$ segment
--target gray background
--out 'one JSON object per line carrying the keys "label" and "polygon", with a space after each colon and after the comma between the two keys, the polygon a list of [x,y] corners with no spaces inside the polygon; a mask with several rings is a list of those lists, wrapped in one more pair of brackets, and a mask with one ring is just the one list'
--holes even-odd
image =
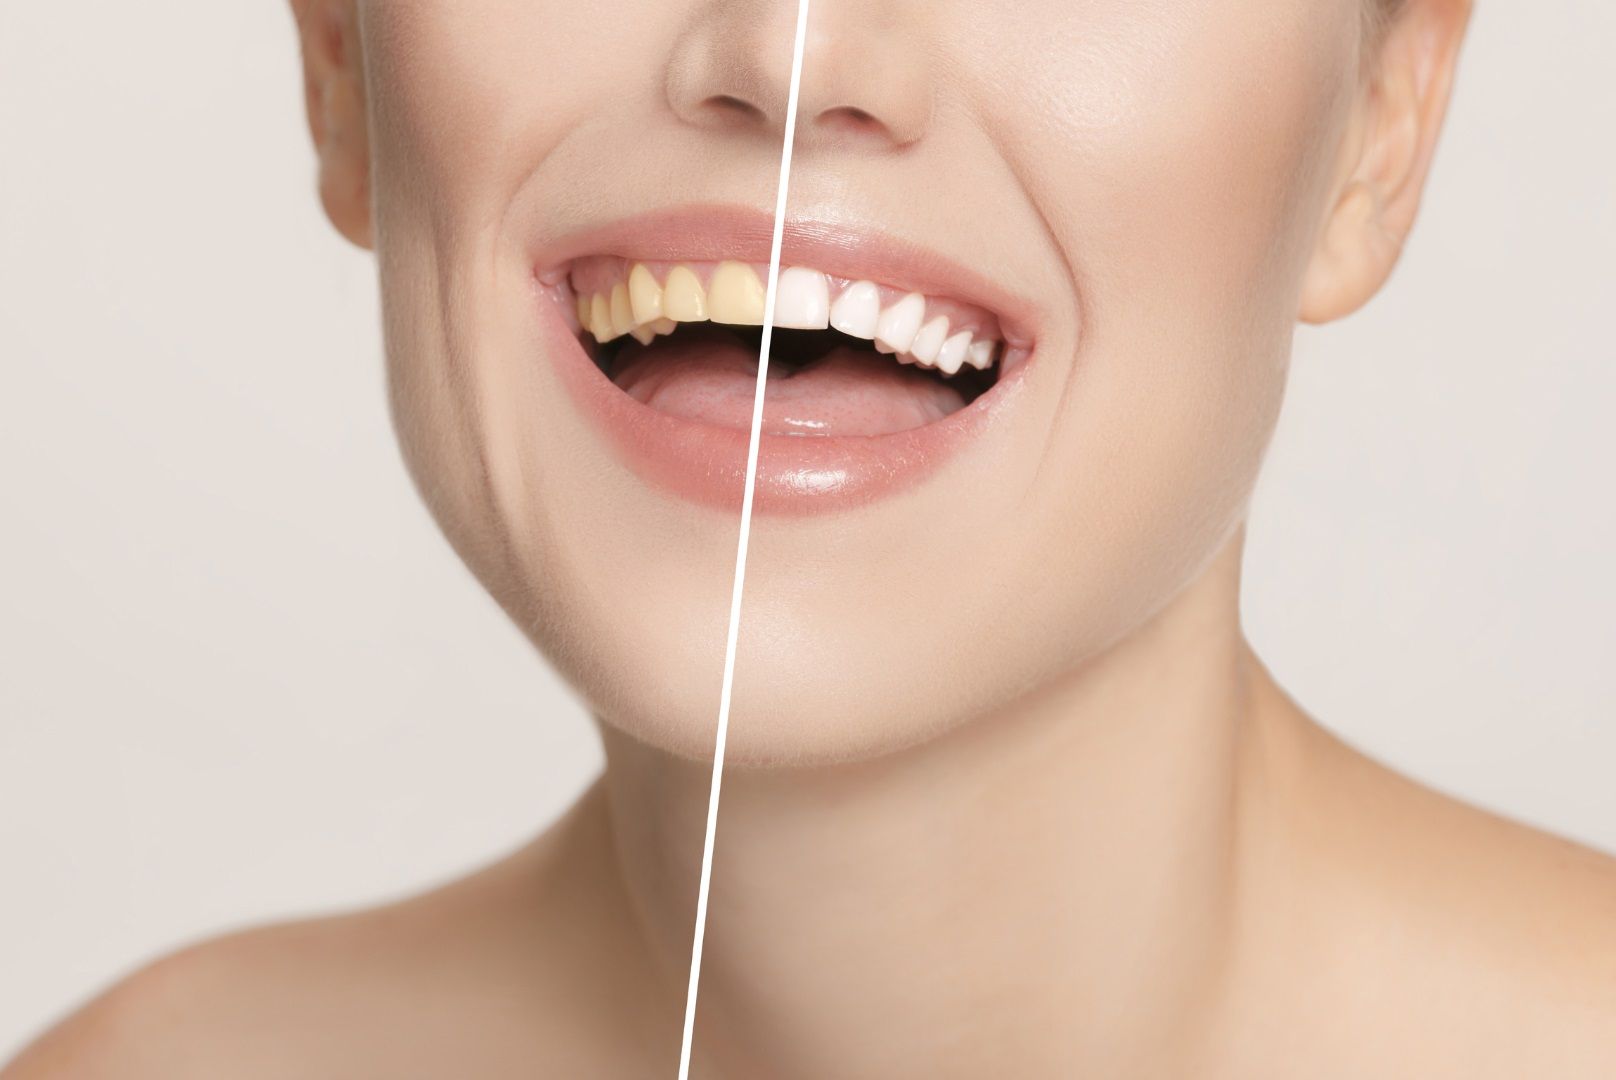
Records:
{"label": "gray background", "polygon": [[[0,1054],[123,968],[177,942],[253,920],[383,898],[437,880],[522,842],[570,800],[600,762],[592,731],[574,701],[459,565],[408,487],[387,427],[371,262],[338,242],[316,212],[291,23],[282,3],[0,4],[0,745]],[[1616,38],[1616,6],[1591,0],[1482,3],[1422,222],[1392,287],[1359,317],[1300,335],[1291,398],[1257,501],[1248,560],[1247,620],[1258,649],[1302,703],[1351,740],[1440,788],[1609,849],[1616,849],[1616,574],[1610,462],[1616,461],[1616,195],[1609,47]]]}

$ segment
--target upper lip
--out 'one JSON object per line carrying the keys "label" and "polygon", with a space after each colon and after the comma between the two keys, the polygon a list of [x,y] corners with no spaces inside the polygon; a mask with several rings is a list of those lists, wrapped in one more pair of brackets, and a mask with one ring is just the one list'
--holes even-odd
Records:
{"label": "upper lip", "polygon": [[[946,296],[991,310],[997,317],[1001,333],[1008,347],[1030,351],[1036,338],[1035,312],[1028,301],[1007,291],[987,276],[931,248],[887,233],[836,222],[788,217],[783,225],[781,266],[809,266],[839,277],[872,281],[928,295]],[[533,253],[534,272],[542,280],[562,274],[570,262],[586,255],[614,255],[642,261],[697,262],[729,260],[767,264],[771,256],[773,216],[749,206],[714,205],[682,207],[636,215],[572,233]]]}

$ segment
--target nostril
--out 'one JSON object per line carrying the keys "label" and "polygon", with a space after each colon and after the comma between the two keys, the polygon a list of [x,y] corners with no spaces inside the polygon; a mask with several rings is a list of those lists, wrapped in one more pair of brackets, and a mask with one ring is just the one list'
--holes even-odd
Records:
{"label": "nostril", "polygon": [[894,134],[888,125],[871,113],[854,106],[839,106],[823,110],[816,116],[814,123],[821,132],[842,138],[854,143],[870,141],[889,142],[894,140]]}
{"label": "nostril", "polygon": [[820,122],[828,126],[841,126],[849,129],[865,131],[870,130],[880,131],[885,126],[871,114],[860,108],[849,106],[844,106],[825,110],[820,116]]}
{"label": "nostril", "polygon": [[703,103],[704,108],[723,117],[750,122],[763,122],[767,120],[767,114],[761,109],[745,99],[729,94],[719,94],[707,98]]}

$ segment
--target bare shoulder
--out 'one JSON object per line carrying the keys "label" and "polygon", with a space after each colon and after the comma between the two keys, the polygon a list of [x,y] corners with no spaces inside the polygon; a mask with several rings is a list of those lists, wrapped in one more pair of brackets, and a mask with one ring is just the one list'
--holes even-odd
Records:
{"label": "bare shoulder", "polygon": [[1386,1053],[1421,1063],[1420,1075],[1616,1077],[1616,860],[1608,854],[1488,812],[1421,785],[1318,732],[1314,738],[1316,796],[1299,829],[1310,893],[1337,928],[1325,962],[1350,1016],[1384,1036]]}
{"label": "bare shoulder", "polygon": [[530,1075],[573,1054],[588,1056],[602,1037],[594,1017],[611,1014],[602,1005],[622,988],[602,985],[590,971],[578,913],[603,907],[586,875],[548,873],[556,844],[553,833],[527,849],[477,874],[405,901],[365,911],[250,930],[188,947],[143,967],[38,1040],[0,1075],[0,1080],[79,1080],[214,1077],[314,1080],[358,1076]]}
{"label": "bare shoulder", "polygon": [[341,940],[341,932],[320,932],[312,924],[252,931],[191,946],[143,966],[45,1034],[0,1076],[7,1080],[174,1077],[286,1075],[263,1052],[275,1057],[296,1051],[291,1047],[253,1048],[265,1027],[287,1030],[285,1022],[310,978],[306,968],[294,979],[285,969],[302,967],[304,954],[318,955],[305,945],[311,932]]}
{"label": "bare shoulder", "polygon": [[1538,974],[1574,989],[1606,995],[1606,1005],[1616,1005],[1616,859],[1604,852],[1477,807],[1421,785],[1372,762],[1364,762],[1343,789],[1354,802],[1352,812],[1371,826],[1358,853],[1379,876],[1385,897],[1409,901],[1415,911],[1440,910],[1442,922],[1487,960],[1512,961],[1520,974]]}
{"label": "bare shoulder", "polygon": [[[244,1079],[374,1074],[379,1058],[408,1042],[385,1031],[419,1032],[431,997],[452,1011],[459,984],[479,977],[478,926],[487,927],[486,904],[486,887],[468,882],[402,903],[339,916],[262,927],[191,945],[142,967],[43,1036],[0,1080],[134,1078],[238,1077]],[[455,909],[465,916],[466,940],[450,940],[440,931],[451,922],[461,922]],[[386,1074],[409,1075],[403,1068]]]}

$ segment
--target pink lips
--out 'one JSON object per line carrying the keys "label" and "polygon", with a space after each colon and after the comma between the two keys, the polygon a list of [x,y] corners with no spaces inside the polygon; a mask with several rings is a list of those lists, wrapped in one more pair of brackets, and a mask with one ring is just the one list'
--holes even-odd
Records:
{"label": "pink lips", "polygon": [[[1016,396],[1028,366],[1025,361],[1007,370],[996,385],[969,406],[921,426],[881,435],[782,434],[790,426],[767,422],[760,443],[755,499],[756,512],[780,514],[816,513],[866,504],[919,482],[963,448]],[[738,512],[744,491],[749,431],[732,423],[715,423],[652,408],[608,379],[584,351],[550,292],[539,290],[540,327],[546,351],[580,409],[600,429],[617,457],[645,480],[681,496],[717,508]],[[767,215],[744,208],[688,208],[624,220],[533,254],[539,274],[584,254],[616,254],[644,260],[752,260],[767,259],[772,221]],[[856,234],[815,223],[787,223],[782,264],[811,265],[832,273],[898,284],[917,291],[962,297],[996,310],[1007,329],[1026,324],[1023,305],[967,271],[932,253],[866,234]]]}

